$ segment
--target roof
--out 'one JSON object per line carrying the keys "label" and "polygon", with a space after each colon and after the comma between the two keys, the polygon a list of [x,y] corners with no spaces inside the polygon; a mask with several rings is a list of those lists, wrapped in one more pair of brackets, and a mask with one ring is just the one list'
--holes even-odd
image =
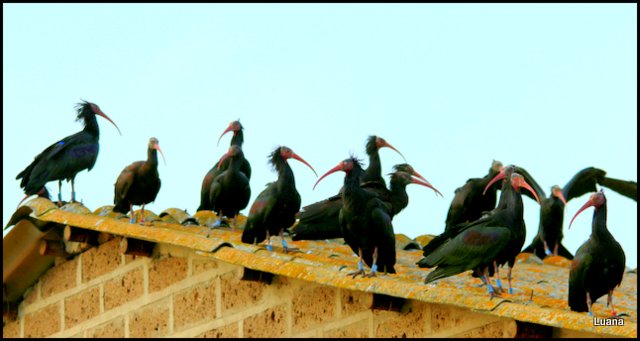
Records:
{"label": "roof", "polygon": [[[137,239],[185,247],[203,256],[256,270],[335,287],[387,295],[431,303],[449,304],[497,316],[554,327],[614,336],[637,337],[637,274],[635,270],[625,273],[621,286],[614,291],[614,303],[618,312],[627,314],[624,326],[594,326],[593,318],[584,313],[571,312],[566,302],[570,261],[560,257],[549,257],[542,261],[530,254],[520,254],[512,273],[515,294],[504,294],[499,298],[489,299],[486,287],[479,287],[480,280],[472,277],[467,272],[425,285],[424,280],[430,269],[419,268],[415,263],[422,257],[422,251],[415,249],[416,240],[424,243],[430,238],[423,236],[413,239],[397,234],[397,245],[409,250],[397,249],[396,275],[380,275],[375,278],[352,278],[346,274],[357,268],[357,258],[348,246],[338,240],[289,242],[289,246],[301,248],[302,252],[283,254],[279,237],[272,237],[273,252],[269,252],[261,245],[250,245],[240,242],[242,229],[215,228],[208,239],[209,227],[214,218],[212,212],[199,212],[193,217],[182,210],[170,208],[157,215],[148,211],[145,225],[130,224],[128,217],[111,211],[109,205],[92,211],[78,203],[69,204],[59,208],[46,199],[34,198],[17,210],[11,223],[18,221],[17,225],[3,238],[3,266],[4,302],[12,302],[21,299],[22,295],[54,262],[53,256],[40,256],[38,249],[41,239],[59,239],[65,225]],[[604,296],[593,305],[597,317],[608,317],[609,311]],[[239,218],[239,225],[244,224],[245,216]]]}

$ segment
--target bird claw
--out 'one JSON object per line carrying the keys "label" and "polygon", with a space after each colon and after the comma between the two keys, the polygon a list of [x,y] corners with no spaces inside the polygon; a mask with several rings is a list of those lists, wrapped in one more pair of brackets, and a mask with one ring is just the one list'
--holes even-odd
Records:
{"label": "bird claw", "polygon": [[347,276],[352,276],[353,280],[354,279],[358,276],[356,275],[362,275],[364,278],[366,275],[364,270],[360,270],[350,273],[348,273]]}
{"label": "bird claw", "polygon": [[550,250],[546,249],[545,250],[545,254],[548,256],[552,254]]}
{"label": "bird claw", "polygon": [[283,249],[285,254],[291,252],[295,252],[302,253],[302,251],[298,248],[292,248],[286,247],[284,248]]}
{"label": "bird claw", "polygon": [[368,274],[363,274],[363,277],[371,278],[373,277],[377,277],[376,274],[376,272],[372,272]]}
{"label": "bird claw", "polygon": [[135,220],[133,216],[130,218],[130,224],[135,224]]}
{"label": "bird claw", "polygon": [[509,288],[508,291],[509,294],[514,294],[514,292],[513,288]]}

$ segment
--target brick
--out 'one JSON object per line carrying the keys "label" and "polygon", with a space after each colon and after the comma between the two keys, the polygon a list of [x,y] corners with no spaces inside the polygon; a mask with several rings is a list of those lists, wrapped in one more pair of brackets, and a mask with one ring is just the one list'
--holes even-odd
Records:
{"label": "brick", "polygon": [[197,323],[204,320],[214,320],[216,317],[216,281],[212,280],[207,283],[190,288],[174,294],[174,325],[176,330],[188,325]]}
{"label": "brick", "polygon": [[96,316],[100,313],[100,306],[99,287],[95,286],[91,288],[69,297],[65,299],[65,329],[71,328],[80,323],[90,319]]}
{"label": "brick", "polygon": [[213,329],[199,335],[197,337],[204,338],[239,338],[239,330],[237,321],[233,323],[220,327]]}
{"label": "brick", "polygon": [[168,301],[163,301],[163,302],[147,306],[130,313],[129,325],[130,337],[132,338],[143,337],[147,338],[152,337],[161,337],[167,335],[169,330],[169,312]]}
{"label": "brick", "polygon": [[431,304],[431,329],[433,333],[455,328],[463,324],[471,318],[471,315],[468,310],[451,306],[439,304]]}
{"label": "brick", "polygon": [[300,331],[319,323],[329,321],[335,317],[336,289],[328,287],[316,287],[309,290],[305,290],[295,295],[293,299],[293,324],[294,332]]}
{"label": "brick", "polygon": [[124,317],[119,317],[108,322],[100,325],[93,329],[88,331],[87,336],[95,338],[125,338],[125,332]]}
{"label": "brick", "polygon": [[241,280],[234,271],[221,276],[221,285],[222,309],[223,315],[237,308],[244,308],[249,305],[253,305],[261,300],[265,289],[267,285],[260,282]]}
{"label": "brick", "polygon": [[323,332],[323,337],[328,338],[369,338],[369,327],[368,318],[360,321],[344,326]]}
{"label": "brick", "polygon": [[390,311],[374,311],[374,315],[375,337],[390,338],[423,337],[426,323],[426,304],[419,302],[413,302],[413,304],[407,313],[403,313]]}
{"label": "brick", "polygon": [[255,338],[282,337],[286,336],[287,330],[287,308],[286,303],[275,307],[269,308],[262,312],[246,318],[243,323],[243,335],[246,339],[248,337]]}
{"label": "brick", "polygon": [[35,303],[40,297],[40,294],[41,282],[38,282],[26,290],[22,297],[24,297],[23,304],[28,305]]}
{"label": "brick", "polygon": [[342,318],[362,311],[369,310],[372,304],[373,296],[371,293],[367,293],[359,291],[347,290],[342,289],[341,292],[341,310]]}
{"label": "brick", "polygon": [[184,258],[174,257],[164,257],[166,258],[154,259],[149,265],[149,293],[158,291],[176,283],[186,278],[188,269],[188,260]]}
{"label": "brick", "polygon": [[45,298],[49,297],[54,294],[76,287],[77,281],[77,277],[78,257],[74,258],[74,259],[61,264],[50,269],[42,276],[41,281],[42,297]]}
{"label": "brick", "polygon": [[44,337],[55,333],[61,331],[61,324],[60,303],[54,303],[32,313],[25,315],[24,322],[24,337],[27,338]]}
{"label": "brick", "polygon": [[20,337],[20,320],[18,319],[13,319],[3,324],[3,330],[2,337],[5,338],[16,338]]}
{"label": "brick", "polygon": [[119,245],[121,238],[117,237],[103,244],[88,250],[81,255],[82,259],[82,283],[85,283],[98,277],[114,270],[121,265],[121,259]]}
{"label": "brick", "polygon": [[194,275],[214,269],[218,268],[218,262],[214,261],[214,260],[198,258],[194,258],[193,260],[192,258],[192,269],[193,275]]}
{"label": "brick", "polygon": [[128,272],[123,275],[106,282],[104,288],[104,298],[105,310],[109,310],[134,300],[140,297],[144,294],[144,288],[143,269],[140,267]]}
{"label": "brick", "polygon": [[450,337],[457,338],[503,338],[507,337],[512,338],[516,335],[516,326],[515,321],[511,320],[506,320],[504,321],[499,321],[487,324],[477,328],[458,334],[453,335]]}

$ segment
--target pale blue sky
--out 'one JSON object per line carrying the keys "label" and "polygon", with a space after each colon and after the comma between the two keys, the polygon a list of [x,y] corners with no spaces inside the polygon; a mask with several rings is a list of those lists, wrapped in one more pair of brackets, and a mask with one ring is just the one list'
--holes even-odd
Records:
{"label": "pale blue sky", "polygon": [[[24,195],[15,176],[47,146],[82,129],[75,119],[74,105],[82,98],[96,103],[121,128],[122,136],[104,119],[98,118],[101,130],[99,156],[94,169],[76,176],[76,194],[90,210],[113,203],[113,185],[122,168],[145,157],[148,137],[157,136],[168,164],[158,166],[163,185],[156,201],[146,207],[158,214],[167,207],[186,209],[193,214],[198,205],[202,178],[229,146],[230,136],[225,136],[217,147],[215,141],[231,120],[240,119],[245,128],[244,152],[253,167],[251,202],[276,175],[266,163],[268,154],[279,144],[292,148],[322,174],[352,153],[366,160],[363,143],[369,134],[381,135],[402,152],[410,163],[445,195],[443,199],[416,185],[409,186],[410,205],[393,220],[395,231],[413,237],[424,233],[440,234],[454,190],[471,177],[485,176],[493,158],[525,167],[549,195],[551,185],[563,185],[578,171],[591,165],[606,170],[611,178],[637,181],[637,4],[527,4],[523,5],[415,4],[388,5],[338,4],[160,4],[154,5],[110,4],[58,5],[3,4],[3,226]],[[608,227],[626,252],[628,266],[637,267],[637,203],[608,190]],[[344,175],[330,175],[312,191],[316,176],[302,164],[291,160],[303,206],[337,193]],[[592,209],[577,218],[571,230],[566,229],[572,216],[589,199],[587,195],[570,201],[565,211],[565,244],[572,253],[589,237]],[[538,205],[525,198],[527,246],[537,231],[539,215]],[[380,151],[385,174],[403,158],[388,149]],[[63,200],[70,198],[70,184],[63,183]],[[52,194],[57,196],[57,181],[47,184]]]}

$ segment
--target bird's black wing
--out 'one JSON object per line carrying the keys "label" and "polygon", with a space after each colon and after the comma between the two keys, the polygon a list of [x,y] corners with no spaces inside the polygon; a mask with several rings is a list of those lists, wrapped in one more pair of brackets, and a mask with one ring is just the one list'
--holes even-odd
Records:
{"label": "bird's black wing", "polygon": [[637,201],[637,183],[633,181],[626,181],[605,177],[600,184],[601,185],[610,189],[620,194],[636,201]]}

